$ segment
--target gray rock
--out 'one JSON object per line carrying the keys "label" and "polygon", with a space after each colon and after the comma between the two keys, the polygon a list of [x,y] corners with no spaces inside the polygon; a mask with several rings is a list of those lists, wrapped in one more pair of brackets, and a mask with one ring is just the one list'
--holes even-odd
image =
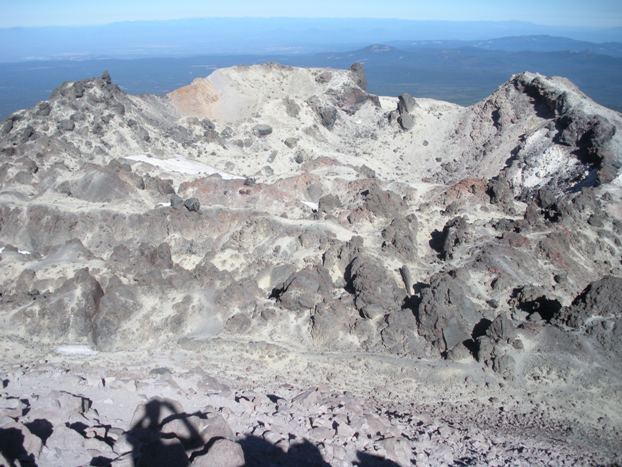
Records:
{"label": "gray rock", "polygon": [[173,209],[179,209],[184,205],[184,201],[183,198],[176,194],[172,194],[170,198],[170,204]]}
{"label": "gray rock", "polygon": [[337,107],[345,112],[349,115],[354,115],[365,103],[370,102],[377,107],[380,107],[379,99],[375,96],[369,94],[360,88],[351,86],[343,88],[330,90],[326,94],[332,97]]}
{"label": "gray rock", "polygon": [[432,277],[429,287],[423,289],[421,293],[421,300],[417,308],[418,332],[440,352],[445,352],[458,344],[470,339],[474,327],[481,320],[482,315],[474,304],[467,296],[464,283],[453,275],[446,273],[441,273]]}
{"label": "gray rock", "polygon": [[116,285],[107,289],[105,294],[100,301],[97,314],[93,318],[93,339],[97,349],[103,351],[110,351],[129,347],[134,348],[132,342],[135,337],[134,333],[131,331],[124,330],[125,322],[137,314],[142,307],[142,305],[135,289],[126,285]]}
{"label": "gray rock", "polygon": [[488,182],[487,191],[490,198],[490,202],[499,206],[506,210],[513,206],[514,196],[506,177],[498,176]]}
{"label": "gray rock", "polygon": [[342,204],[340,200],[336,195],[332,194],[328,194],[321,197],[318,202],[318,208],[319,212],[328,213],[334,210],[342,207]]}
{"label": "gray rock", "polygon": [[106,70],[105,70],[102,72],[101,79],[105,85],[110,85],[112,84],[112,80],[110,75],[108,71]]}
{"label": "gray rock", "polygon": [[270,135],[273,131],[272,127],[268,125],[264,124],[258,124],[253,127],[253,131],[254,135],[260,137],[264,137]]}
{"label": "gray rock", "polygon": [[[31,140],[32,140],[35,135],[35,131],[33,127],[29,125],[27,125],[21,132],[19,137],[18,140],[20,144],[23,144]],[[10,132],[10,127],[9,130]]]}
{"label": "gray rock", "polygon": [[386,319],[387,326],[381,332],[382,345],[390,352],[396,354],[422,357],[427,354],[427,342],[417,334],[417,321],[411,309],[403,309],[391,313]]}
{"label": "gray rock", "polygon": [[560,311],[559,315],[554,318],[555,322],[560,323],[573,328],[582,328],[590,318],[594,317],[611,318],[618,318],[622,317],[622,278],[613,276],[607,276],[593,282],[586,287],[573,301],[570,307],[565,308]]}
{"label": "gray rock", "polygon": [[243,334],[247,332],[251,327],[252,323],[250,318],[246,314],[242,313],[237,313],[227,320],[225,324],[225,329],[232,333],[237,334]]}
{"label": "gray rock", "polygon": [[273,290],[272,294],[282,306],[288,309],[296,311],[301,311],[313,309],[322,299],[330,294],[334,287],[331,277],[327,270],[321,266],[308,267],[291,275],[281,286]]}
{"label": "gray rock", "polygon": [[151,191],[154,191],[161,195],[171,195],[175,193],[173,186],[173,179],[162,179],[158,177],[153,177],[149,175],[143,176],[144,189]]}
{"label": "gray rock", "polygon": [[189,198],[184,201],[184,205],[188,211],[193,212],[199,212],[201,205],[200,201],[196,198]]}
{"label": "gray rock", "polygon": [[347,290],[354,295],[354,305],[363,318],[370,319],[379,318],[396,311],[400,310],[406,297],[404,291],[398,287],[395,281],[378,261],[370,257],[361,255],[354,258],[347,268],[345,277]]}
{"label": "gray rock", "polygon": [[316,82],[320,83],[321,84],[326,84],[331,81],[333,76],[331,72],[329,71],[324,71],[322,72],[316,76]]}
{"label": "gray rock", "polygon": [[507,343],[511,341],[516,335],[516,331],[514,326],[511,321],[503,314],[498,315],[490,325],[486,332],[486,336],[487,336],[496,342],[502,341]]}
{"label": "gray rock", "polygon": [[365,71],[365,65],[362,63],[355,63],[351,65],[350,70],[353,74],[355,83],[363,90],[367,92],[368,84]]}
{"label": "gray rock", "polygon": [[361,192],[361,196],[363,197],[365,206],[368,210],[378,217],[393,218],[401,216],[407,208],[407,204],[404,201],[401,196],[394,192],[389,190],[382,190],[377,184],[373,184],[368,189]]}
{"label": "gray rock", "polygon": [[413,113],[418,106],[418,105],[414,97],[407,93],[403,93],[398,98],[398,105],[397,109],[402,118],[404,115]]}
{"label": "gray rock", "polygon": [[298,142],[298,138],[290,137],[291,138],[287,138],[284,140],[284,144],[289,148],[292,149],[297,146]]}
{"label": "gray rock", "polygon": [[287,115],[293,118],[298,118],[300,111],[300,107],[293,99],[289,98],[285,98],[284,101],[286,111]]}
{"label": "gray rock", "polygon": [[66,341],[87,344],[91,342],[93,331],[92,322],[98,311],[100,302],[104,294],[99,282],[90,273],[87,267],[77,271],[73,277],[65,280],[60,287],[50,293],[46,293],[38,299],[27,304],[20,313],[12,318],[14,326],[23,326],[26,331],[37,336],[41,340],[50,342]]}
{"label": "gray rock", "polygon": [[409,114],[403,114],[398,117],[398,122],[403,130],[405,131],[409,131],[413,129],[415,125],[415,120],[413,116]]}
{"label": "gray rock", "polygon": [[390,224],[382,232],[383,243],[382,246],[383,251],[393,252],[400,257],[406,260],[413,260],[417,252],[417,233],[418,225],[416,216],[413,214],[405,217],[398,217],[393,219]]}
{"label": "gray rock", "polygon": [[323,126],[330,130],[334,127],[337,117],[337,112],[336,108],[329,106],[321,106],[317,111]]}
{"label": "gray rock", "polygon": [[447,359],[451,361],[464,361],[462,360],[472,359],[472,354],[468,347],[462,342],[460,342],[452,347],[451,349],[447,351]]}
{"label": "gray rock", "polygon": [[47,103],[46,101],[42,102],[38,105],[35,113],[37,116],[46,117],[51,113],[51,106],[48,101]]}
{"label": "gray rock", "polygon": [[466,217],[462,216],[463,217],[457,217],[447,222],[442,231],[440,246],[438,249],[440,257],[445,260],[452,259],[457,248],[466,242],[468,235],[468,227]]}
{"label": "gray rock", "polygon": [[69,131],[73,131],[75,127],[75,123],[70,119],[67,119],[60,121],[57,126],[57,128],[61,131],[67,132]]}

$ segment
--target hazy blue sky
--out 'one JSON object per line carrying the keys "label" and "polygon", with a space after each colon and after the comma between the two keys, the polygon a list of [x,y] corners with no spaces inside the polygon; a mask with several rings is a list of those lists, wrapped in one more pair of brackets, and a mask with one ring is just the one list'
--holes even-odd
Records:
{"label": "hazy blue sky", "polygon": [[111,0],[0,0],[0,27],[22,26],[69,25],[86,25],[131,20],[156,20],[201,17],[241,16],[254,17],[284,16],[289,17],[366,17],[464,21],[479,20],[503,21],[514,20],[550,25],[605,27],[622,26],[622,0],[392,0],[319,0],[307,1],[283,0]]}

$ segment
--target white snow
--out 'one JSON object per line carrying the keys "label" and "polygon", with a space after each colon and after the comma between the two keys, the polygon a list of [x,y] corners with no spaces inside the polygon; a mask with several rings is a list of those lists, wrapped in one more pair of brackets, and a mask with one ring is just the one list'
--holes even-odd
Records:
{"label": "white snow", "polygon": [[244,179],[244,177],[233,175],[206,164],[190,159],[180,155],[175,155],[171,158],[165,159],[161,159],[144,154],[126,156],[125,159],[133,161],[146,163],[169,172],[175,172],[192,175],[200,175],[207,176],[216,174],[220,175],[223,179],[228,180]]}
{"label": "white snow", "polygon": [[0,247],[0,255],[5,249],[5,247],[3,246],[4,247]]}
{"label": "white snow", "polygon": [[63,345],[56,347],[55,352],[64,355],[95,355],[97,352],[87,345],[75,344],[66,344],[68,345]]}
{"label": "white snow", "polygon": [[317,211],[319,208],[319,207],[318,203],[315,203],[307,201],[302,201],[302,205],[303,203],[306,207],[307,206],[313,210]]}
{"label": "white snow", "polygon": [[570,172],[578,162],[575,158],[570,157],[565,150],[557,146],[551,146],[535,160],[538,164],[534,167],[528,167],[524,169],[523,178],[523,183],[525,187],[531,188],[543,184],[555,174],[566,172]]}
{"label": "white snow", "polygon": [[156,207],[170,207],[171,205],[171,203],[169,202],[161,202],[157,204]]}
{"label": "white snow", "polygon": [[18,250],[18,253],[24,255],[31,255],[31,252],[30,252],[26,250]]}

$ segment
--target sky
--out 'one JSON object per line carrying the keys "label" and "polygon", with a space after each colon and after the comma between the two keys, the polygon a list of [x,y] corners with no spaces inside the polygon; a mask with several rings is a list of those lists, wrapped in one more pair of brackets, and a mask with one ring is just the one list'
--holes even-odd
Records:
{"label": "sky", "polygon": [[64,0],[0,0],[0,27],[69,25],[80,26],[125,21],[217,17],[271,17],[344,18],[391,18],[425,20],[470,21],[524,21],[545,25],[591,27],[622,27],[622,0],[390,0],[315,0],[311,1],[281,0]]}

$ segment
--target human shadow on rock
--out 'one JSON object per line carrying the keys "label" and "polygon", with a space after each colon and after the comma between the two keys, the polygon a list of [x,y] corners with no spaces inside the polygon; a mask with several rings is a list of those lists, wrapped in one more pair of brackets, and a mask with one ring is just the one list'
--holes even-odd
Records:
{"label": "human shadow on rock", "polygon": [[0,453],[8,463],[8,467],[13,467],[17,466],[28,467],[37,466],[34,456],[26,451],[24,444],[25,439],[22,431],[16,428],[0,428]]}
{"label": "human shadow on rock", "polygon": [[[307,440],[297,443],[292,443],[286,452],[281,448],[259,437],[253,436],[248,436],[239,441],[242,447],[246,461],[245,467],[330,467],[330,464],[325,461],[318,447]],[[357,459],[353,465],[363,467],[399,467],[399,464],[379,456],[369,454],[359,451],[357,454]]]}
{"label": "human shadow on rock", "polygon": [[[135,467],[185,467],[190,465],[191,459],[188,453],[194,450],[203,448],[203,441],[197,429],[188,419],[188,415],[177,411],[171,403],[152,398],[144,407],[144,414],[127,433],[127,440],[132,446],[132,457]],[[180,420],[187,432],[186,437],[179,432],[171,433],[163,431],[163,426],[174,420]],[[169,411],[169,416],[163,416]]]}
{"label": "human shadow on rock", "polygon": [[357,455],[357,461],[354,462],[354,466],[361,467],[400,467],[400,465],[390,460],[384,458],[380,456],[369,454],[358,450]]}
{"label": "human shadow on rock", "polygon": [[246,461],[245,467],[259,467],[278,466],[287,467],[291,466],[304,467],[330,467],[329,463],[325,462],[317,446],[306,440],[299,443],[292,443],[287,452],[275,445],[259,437],[253,436],[248,436],[238,441],[242,447]]}

